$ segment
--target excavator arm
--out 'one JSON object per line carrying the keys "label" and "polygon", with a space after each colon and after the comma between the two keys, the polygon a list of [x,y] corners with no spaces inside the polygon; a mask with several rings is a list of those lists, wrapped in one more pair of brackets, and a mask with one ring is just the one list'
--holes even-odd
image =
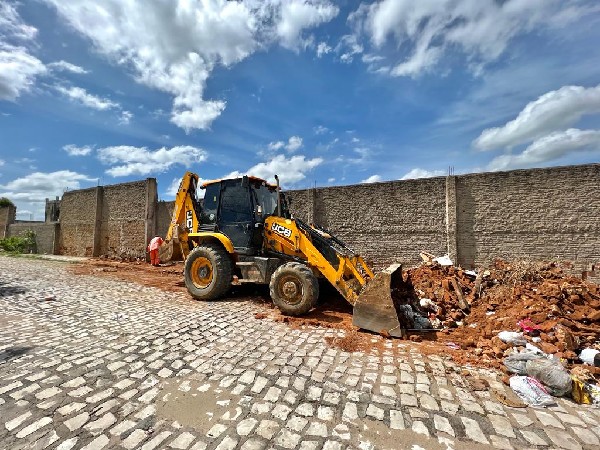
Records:
{"label": "excavator arm", "polygon": [[184,259],[190,251],[190,246],[191,242],[188,235],[198,230],[198,217],[200,210],[200,206],[196,196],[196,191],[199,178],[197,174],[188,171],[183,175],[175,200],[174,207],[169,228],[165,237],[165,241],[159,250],[159,256],[161,261],[166,262],[174,259],[177,260]]}
{"label": "excavator arm", "polygon": [[309,225],[298,219],[289,219],[272,216],[265,220],[265,247],[276,254],[283,254],[291,258],[300,260],[312,268],[316,275],[320,275],[327,279],[354,308],[353,315],[353,324],[361,328],[402,338],[405,332],[400,323],[394,302],[391,295],[393,289],[402,283],[401,265],[396,264],[375,275],[361,256],[357,255],[340,240],[330,233],[317,227]]}

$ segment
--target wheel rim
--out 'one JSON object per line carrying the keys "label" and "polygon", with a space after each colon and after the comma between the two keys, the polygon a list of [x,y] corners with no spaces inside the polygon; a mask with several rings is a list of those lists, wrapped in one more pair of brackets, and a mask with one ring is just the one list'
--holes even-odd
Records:
{"label": "wheel rim", "polygon": [[199,257],[193,261],[191,269],[191,279],[193,283],[196,287],[200,289],[204,289],[208,287],[212,281],[213,277],[213,270],[212,265],[209,259],[205,257]]}
{"label": "wheel rim", "polygon": [[278,285],[278,289],[280,298],[286,303],[290,305],[295,305],[299,304],[302,300],[303,289],[300,281],[296,277],[289,275],[290,276],[285,276],[280,279]]}

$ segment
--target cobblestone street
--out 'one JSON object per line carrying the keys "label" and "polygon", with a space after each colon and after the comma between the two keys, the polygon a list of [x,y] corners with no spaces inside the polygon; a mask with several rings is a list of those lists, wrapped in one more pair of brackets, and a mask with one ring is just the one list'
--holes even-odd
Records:
{"label": "cobblestone street", "polygon": [[[418,345],[397,340],[383,341],[384,350],[352,354],[326,344],[325,337],[341,335],[342,331],[323,328],[293,329],[282,323],[254,318],[261,307],[239,298],[212,302],[195,302],[185,294],[164,291],[122,281],[70,274],[67,263],[23,258],[0,257],[0,448],[100,449],[105,448],[145,449],[299,449],[502,448],[597,448],[600,444],[600,410],[558,398],[558,406],[541,409],[504,407],[489,391],[470,390],[459,368],[443,355],[421,355]],[[481,370],[481,377],[489,381],[491,389],[509,389],[491,374]]]}

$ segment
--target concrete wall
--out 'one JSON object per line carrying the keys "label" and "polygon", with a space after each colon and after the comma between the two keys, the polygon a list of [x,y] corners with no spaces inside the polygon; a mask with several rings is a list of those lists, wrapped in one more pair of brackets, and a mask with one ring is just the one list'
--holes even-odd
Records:
{"label": "concrete wall", "polygon": [[16,221],[16,207],[12,205],[10,206],[4,206],[0,207],[0,239],[2,239],[9,236],[8,231],[8,226]]}
{"label": "concrete wall", "polygon": [[293,200],[291,209],[296,216],[331,230],[359,253],[372,260],[378,269],[396,260],[410,266],[420,261],[418,253],[424,250],[438,255],[447,254],[464,267],[474,267],[486,264],[496,258],[538,260],[561,260],[574,262],[576,271],[587,270],[591,264],[600,262],[600,164],[477,174],[295,191],[286,193]]}
{"label": "concrete wall", "polygon": [[66,255],[79,256],[94,256],[94,242],[96,234],[96,219],[98,202],[101,198],[102,187],[96,187],[87,189],[65,192],[61,201],[60,222],[61,232],[60,247],[59,252]]}
{"label": "concrete wall", "polygon": [[600,261],[600,165],[577,166],[468,175],[456,177],[458,262],[466,267],[484,264],[497,257],[534,260],[550,259],[576,261],[578,270],[584,270],[588,264]]}
{"label": "concrete wall", "polygon": [[19,222],[8,225],[9,232],[9,236],[22,236],[28,229],[35,233],[36,243],[36,253],[41,254],[55,254],[59,251],[60,231],[60,227],[58,223],[38,222],[33,222],[19,221]]}
{"label": "concrete wall", "polygon": [[98,256],[102,255],[130,257],[145,257],[146,244],[155,233],[155,215],[157,199],[156,179],[150,178],[140,181],[73,191],[65,193],[60,204],[61,241],[60,249],[63,254],[82,256]]}
{"label": "concrete wall", "polygon": [[173,201],[168,202],[162,201],[158,201],[155,214],[156,220],[156,234],[160,236],[165,237],[169,229],[175,202]]}
{"label": "concrete wall", "polygon": [[437,254],[445,254],[447,246],[445,218],[446,211],[445,178],[433,178],[417,180],[367,184],[339,187],[312,189],[285,193],[292,199],[291,208],[295,216],[330,230],[379,269],[396,261],[416,262],[420,251],[427,250]]}

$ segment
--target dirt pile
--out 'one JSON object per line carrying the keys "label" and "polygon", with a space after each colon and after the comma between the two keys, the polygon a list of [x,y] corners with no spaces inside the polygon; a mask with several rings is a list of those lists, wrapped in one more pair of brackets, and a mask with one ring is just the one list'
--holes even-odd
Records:
{"label": "dirt pile", "polygon": [[428,315],[431,323],[443,326],[444,330],[436,333],[435,339],[448,343],[449,349],[469,351],[456,354],[459,360],[501,368],[503,357],[510,353],[512,346],[501,341],[497,336],[500,331],[523,332],[525,340],[546,353],[555,355],[570,363],[578,363],[577,350],[596,345],[600,337],[600,286],[565,273],[558,263],[535,263],[519,262],[511,263],[498,260],[490,267],[477,273],[452,266],[443,266],[431,261],[406,271],[404,278],[413,288],[416,298],[410,299],[410,304],[418,304],[422,315]]}

